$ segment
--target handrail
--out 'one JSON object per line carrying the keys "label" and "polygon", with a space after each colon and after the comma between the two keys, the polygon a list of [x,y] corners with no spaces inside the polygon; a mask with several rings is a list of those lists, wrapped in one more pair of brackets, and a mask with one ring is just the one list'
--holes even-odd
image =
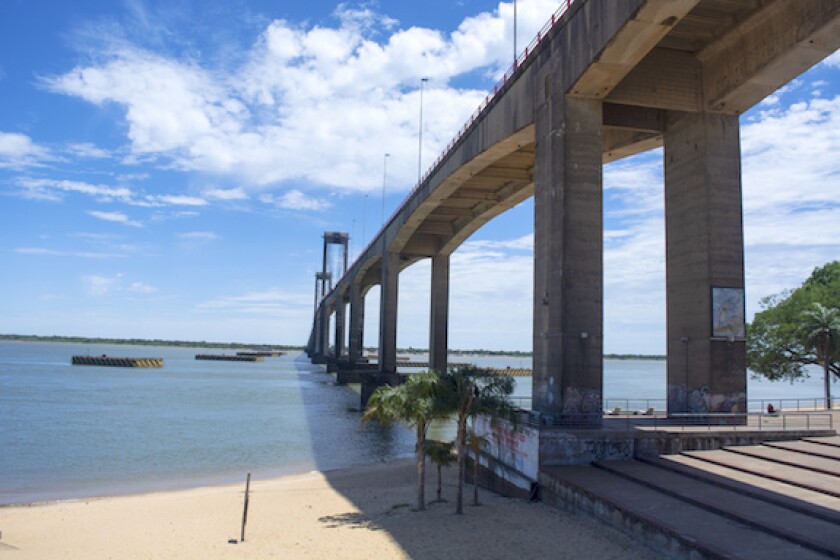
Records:
{"label": "handrail", "polygon": [[[496,99],[513,76],[532,61],[534,53],[542,41],[561,20],[561,16],[575,3],[582,0],[563,0],[560,6],[532,40],[519,55],[470,117],[444,150],[427,170],[404,200],[402,204],[393,211],[389,218],[380,228],[354,260],[347,270],[352,270],[363,256],[375,243],[400,212],[406,201],[411,199],[427,180],[437,169],[472,128],[479,119],[481,115]],[[346,276],[346,271],[332,289],[322,300],[327,298],[333,292]]]}

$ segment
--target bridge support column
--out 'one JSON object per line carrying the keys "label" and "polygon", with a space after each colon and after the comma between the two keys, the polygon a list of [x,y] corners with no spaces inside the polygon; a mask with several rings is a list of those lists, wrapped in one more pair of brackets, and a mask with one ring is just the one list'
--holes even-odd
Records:
{"label": "bridge support column", "polygon": [[379,356],[379,373],[396,373],[397,312],[398,296],[399,254],[386,251],[382,259],[380,293],[380,311]]}
{"label": "bridge support column", "polygon": [[744,310],[744,276],[739,124],[737,115],[701,114],[671,114],[664,137],[667,303],[668,413],[746,412],[746,386]]}
{"label": "bridge support column", "polygon": [[335,360],[341,360],[344,351],[345,329],[345,318],[346,306],[342,296],[339,296],[336,304],[334,332],[335,341],[334,350],[334,356]]}
{"label": "bridge support column", "polygon": [[448,323],[450,254],[440,254],[432,257],[431,291],[430,339],[429,343],[430,353],[430,368],[442,372],[446,371],[448,363]]}
{"label": "bridge support column", "polygon": [[594,99],[575,98],[564,95],[562,86],[552,95],[547,84],[545,104],[538,108],[536,118],[535,201],[534,330],[533,409],[552,419],[554,423],[599,425],[602,420],[603,305],[602,128],[602,101]]}
{"label": "bridge support column", "polygon": [[348,351],[349,361],[352,365],[358,363],[361,359],[363,352],[364,299],[361,293],[361,287],[359,282],[352,282],[350,288],[350,311],[349,334],[349,346]]}

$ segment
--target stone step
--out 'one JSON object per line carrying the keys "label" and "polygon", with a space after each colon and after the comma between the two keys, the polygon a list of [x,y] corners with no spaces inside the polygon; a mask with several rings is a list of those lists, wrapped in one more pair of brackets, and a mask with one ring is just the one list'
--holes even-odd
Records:
{"label": "stone step", "polygon": [[778,448],[835,460],[840,460],[840,446],[837,447],[829,445],[801,440],[795,440],[793,441],[765,442],[763,445],[774,448]]}
{"label": "stone step", "polygon": [[668,455],[654,458],[644,458],[639,460],[695,478],[709,481],[717,485],[726,487],[736,492],[781,505],[793,510],[802,512],[840,525],[840,498],[797,486],[701,460],[685,455]]}
{"label": "stone step", "polygon": [[807,437],[803,439],[809,442],[816,443],[829,446],[840,447],[840,436],[834,435],[836,436],[814,437]]}
{"label": "stone step", "polygon": [[[695,557],[697,552],[703,557],[721,559],[756,560],[824,559],[828,556],[753,527],[727,518],[607,471],[590,466],[564,466],[560,467],[544,467],[540,478],[543,491],[563,496],[571,511],[583,511],[636,536],[649,546],[676,556],[681,547],[680,557]],[[685,553],[687,547],[695,553]]]}
{"label": "stone step", "polygon": [[710,451],[688,451],[681,453],[687,456],[744,472],[764,477],[768,479],[790,484],[840,498],[840,487],[836,477],[829,475],[779,463],[764,459],[735,453],[725,450],[714,450]]}
{"label": "stone step", "polygon": [[813,517],[804,513],[738,493],[726,487],[699,480],[649,464],[633,461],[617,461],[613,462],[597,462],[593,465],[708,511],[767,532],[781,538],[824,554],[840,558],[840,524]]}
{"label": "stone step", "polygon": [[[742,446],[724,447],[725,451],[763,459],[786,465],[805,469],[819,473],[840,477],[840,460],[829,459],[821,457],[817,457],[798,452],[769,447],[764,445],[752,445],[748,446]],[[837,484],[840,490],[840,479]]]}

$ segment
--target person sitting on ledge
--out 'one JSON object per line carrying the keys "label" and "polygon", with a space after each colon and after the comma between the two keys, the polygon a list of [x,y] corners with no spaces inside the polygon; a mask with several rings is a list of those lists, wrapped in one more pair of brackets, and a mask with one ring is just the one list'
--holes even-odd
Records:
{"label": "person sitting on ledge", "polygon": [[769,403],[767,406],[767,414],[772,415],[773,415],[777,414],[777,410],[775,408],[772,404],[773,403]]}

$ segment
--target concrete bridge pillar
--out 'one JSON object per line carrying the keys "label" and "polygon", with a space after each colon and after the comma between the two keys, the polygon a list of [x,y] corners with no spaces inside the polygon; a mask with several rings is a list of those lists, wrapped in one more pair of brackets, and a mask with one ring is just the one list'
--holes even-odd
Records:
{"label": "concrete bridge pillar", "polygon": [[432,258],[431,291],[430,340],[429,344],[430,352],[430,367],[435,370],[446,371],[448,363],[448,326],[450,254],[438,254]]}
{"label": "concrete bridge pillar", "polygon": [[340,360],[344,352],[345,330],[345,319],[346,305],[342,296],[338,296],[338,300],[336,304],[334,332],[335,343],[334,348],[334,356],[335,360]]}
{"label": "concrete bridge pillar", "polygon": [[397,310],[398,298],[399,257],[398,253],[386,251],[382,258],[380,292],[380,325],[378,357],[380,373],[396,373]]}
{"label": "concrete bridge pillar", "polygon": [[744,272],[739,125],[738,115],[690,113],[686,114],[669,114],[664,140],[667,302],[667,393],[669,413],[746,412],[746,385],[744,311]]}
{"label": "concrete bridge pillar", "polygon": [[535,190],[534,338],[533,409],[554,418],[554,422],[598,425],[602,420],[603,303],[602,164],[603,141],[602,124],[602,101],[595,99],[575,98],[563,94],[563,87],[553,87],[546,78],[545,102],[537,108],[536,123]]}
{"label": "concrete bridge pillar", "polygon": [[361,286],[359,282],[352,282],[350,288],[350,311],[349,334],[349,343],[348,354],[350,363],[355,364],[359,362],[363,354],[364,298],[361,293]]}

